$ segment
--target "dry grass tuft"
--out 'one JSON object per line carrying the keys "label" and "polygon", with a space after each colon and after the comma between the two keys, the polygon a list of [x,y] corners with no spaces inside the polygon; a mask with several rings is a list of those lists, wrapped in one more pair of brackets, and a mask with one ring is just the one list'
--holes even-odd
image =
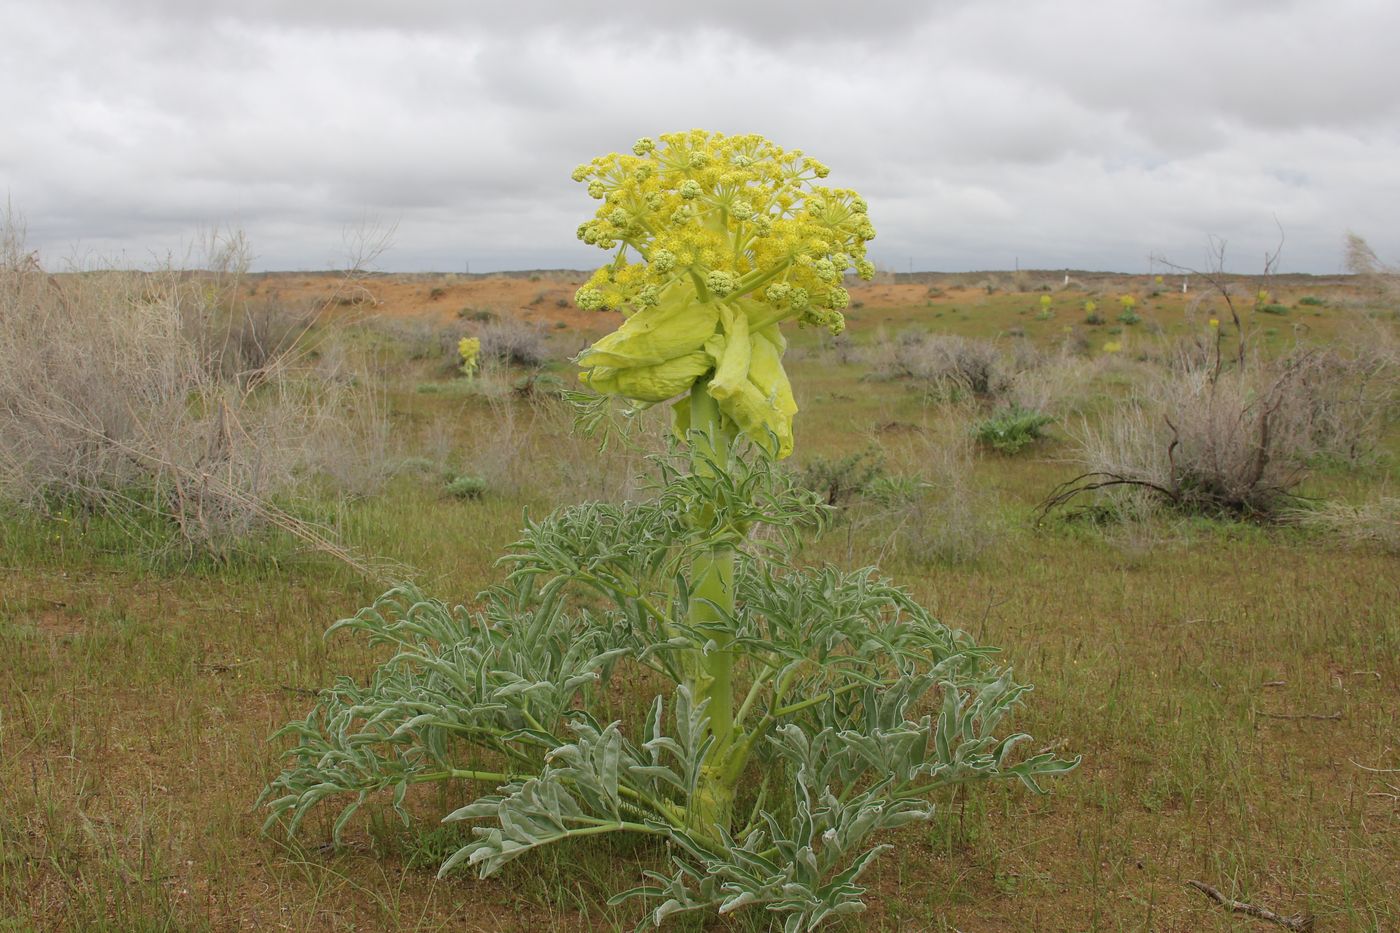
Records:
{"label": "dry grass tuft", "polygon": [[896,521],[882,549],[881,557],[898,557],[918,565],[957,565],[976,560],[997,542],[1001,535],[996,513],[996,501],[976,484],[976,447],[962,420],[952,419],[914,438],[910,446],[899,453],[898,461],[914,466],[919,489],[902,501],[891,501],[888,511]]}
{"label": "dry grass tuft", "polygon": [[1357,506],[1334,502],[1324,503],[1313,509],[1301,509],[1289,513],[1287,517],[1300,526],[1325,534],[1351,546],[1377,548],[1385,554],[1400,555],[1400,497],[1384,496]]}

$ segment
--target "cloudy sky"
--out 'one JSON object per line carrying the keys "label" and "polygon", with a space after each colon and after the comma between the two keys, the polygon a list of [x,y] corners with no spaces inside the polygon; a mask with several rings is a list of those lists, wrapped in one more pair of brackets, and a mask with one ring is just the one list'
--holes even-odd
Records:
{"label": "cloudy sky", "polygon": [[50,266],[107,259],[137,265],[188,253],[203,231],[228,226],[246,231],[260,270],[338,268],[364,230],[394,231],[377,267],[387,271],[477,271],[597,265],[603,255],[575,241],[573,231],[595,204],[568,176],[573,165],[647,135],[693,127],[761,133],[831,164],[831,183],[859,189],[880,232],[871,257],[894,271],[1035,268],[1148,270],[1150,255],[1201,266],[1211,234],[1228,241],[1227,268],[1254,273],[1284,230],[1283,271],[1338,272],[1347,230],[1363,235],[1383,259],[1400,259],[1400,3],[1390,0],[1112,0],[933,0],[929,2],[740,0],[579,2],[379,0],[0,0],[5,49],[0,58],[0,190],[27,225],[27,241]]}

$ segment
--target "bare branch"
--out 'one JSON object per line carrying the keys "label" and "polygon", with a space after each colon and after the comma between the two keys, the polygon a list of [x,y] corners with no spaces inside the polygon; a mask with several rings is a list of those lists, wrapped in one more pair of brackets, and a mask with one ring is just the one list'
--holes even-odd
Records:
{"label": "bare branch", "polygon": [[1227,897],[1216,888],[1208,884],[1194,880],[1188,880],[1187,884],[1200,891],[1212,900],[1232,911],[1280,925],[1287,929],[1309,933],[1314,929],[1315,919],[1309,915],[1282,916],[1269,910]]}

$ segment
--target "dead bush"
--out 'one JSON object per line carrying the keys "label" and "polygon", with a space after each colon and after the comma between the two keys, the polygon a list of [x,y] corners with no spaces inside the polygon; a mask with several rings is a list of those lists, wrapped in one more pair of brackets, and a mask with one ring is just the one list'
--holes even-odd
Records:
{"label": "dead bush", "polygon": [[1060,354],[1043,358],[1036,367],[1019,370],[1011,376],[1004,397],[1005,403],[1027,411],[1038,412],[1060,419],[1083,412],[1094,400],[1097,392],[1094,383],[1108,364],[1105,357],[1088,357],[1062,352]]}
{"label": "dead bush", "polygon": [[229,322],[257,320],[259,313],[231,319],[243,256],[241,238],[231,239],[233,250],[213,257],[213,272],[190,273],[168,267],[154,272],[88,271],[50,276],[24,249],[17,225],[7,222],[0,243],[0,498],[39,511],[60,507],[120,517],[135,529],[149,526],[135,518],[154,515],[178,529],[177,540],[189,549],[225,554],[252,530],[276,523],[307,539],[325,541],[276,505],[328,465],[346,461],[346,411],[373,410],[368,380],[325,379],[296,342],[284,347],[270,330],[259,330],[252,356]]}
{"label": "dead bush", "polygon": [[1149,357],[1169,369],[1178,372],[1201,372],[1213,369],[1219,356],[1218,348],[1219,334],[1217,329],[1211,329],[1193,334],[1179,336],[1161,343]]}
{"label": "dead bush", "polygon": [[1364,239],[1353,232],[1346,235],[1345,265],[1348,271],[1357,277],[1362,285],[1388,302],[1392,302],[1400,298],[1400,268],[1382,262]]}
{"label": "dead bush", "polygon": [[192,315],[186,321],[193,339],[200,340],[202,352],[220,364],[225,375],[251,380],[304,341],[322,310],[314,305],[292,308],[276,300],[243,301],[221,288],[199,317]]}
{"label": "dead bush", "polygon": [[1341,463],[1354,464],[1372,459],[1383,437],[1385,426],[1396,417],[1400,394],[1400,342],[1394,328],[1361,318],[1334,346],[1309,356],[1306,373],[1313,443],[1317,456]]}
{"label": "dead bush", "polygon": [[514,318],[508,317],[483,325],[478,333],[481,343],[481,353],[483,357],[500,361],[507,364],[535,368],[543,366],[549,358],[545,335],[541,329]]}
{"label": "dead bush", "polygon": [[1236,370],[1166,370],[1096,424],[1083,423],[1077,433],[1075,460],[1086,472],[1057,488],[1042,506],[1047,511],[1095,490],[1109,497],[1109,505],[1122,506],[1125,494],[1192,513],[1272,519],[1293,502],[1295,489],[1315,457],[1349,455],[1380,414],[1375,394],[1357,395],[1358,371],[1334,353],[1312,351]]}
{"label": "dead bush", "polygon": [[906,330],[892,339],[880,339],[867,349],[867,359],[875,379],[908,379],[922,384],[932,394],[947,398],[958,398],[968,395],[983,398],[999,397],[1009,385],[1010,371],[995,344],[990,341]]}
{"label": "dead bush", "polygon": [[970,435],[961,431],[925,446],[921,453],[919,474],[924,491],[899,511],[899,522],[890,540],[894,550],[916,563],[953,565],[975,560],[994,544],[998,536],[995,500],[975,485],[975,449]]}

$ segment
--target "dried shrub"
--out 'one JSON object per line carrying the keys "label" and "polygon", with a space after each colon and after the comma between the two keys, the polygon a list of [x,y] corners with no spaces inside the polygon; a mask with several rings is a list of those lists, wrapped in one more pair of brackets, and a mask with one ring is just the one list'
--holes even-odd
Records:
{"label": "dried shrub", "polygon": [[1400,268],[1382,262],[1364,239],[1354,233],[1348,233],[1346,238],[1345,265],[1348,271],[1357,277],[1363,286],[1380,295],[1384,300],[1393,301],[1400,297]]}
{"label": "dried shrub", "polygon": [[513,318],[508,317],[486,323],[478,332],[483,357],[496,360],[506,364],[535,368],[542,366],[550,360],[544,332],[539,328]]}
{"label": "dried shrub", "polygon": [[1310,355],[1308,379],[1312,442],[1319,457],[1346,464],[1355,464],[1373,459],[1388,423],[1394,420],[1400,400],[1400,339],[1393,328],[1362,319],[1331,348]]}
{"label": "dried shrub", "polygon": [[969,395],[981,398],[995,397],[1003,394],[1009,385],[1010,373],[995,344],[990,341],[906,330],[893,339],[878,340],[866,351],[872,377],[879,379],[908,379],[922,384],[933,394],[948,398],[957,398]]}
{"label": "dried shrub", "polygon": [[366,379],[345,379],[316,366],[300,341],[277,348],[293,327],[279,337],[261,323],[273,319],[264,308],[245,312],[235,304],[245,254],[240,237],[211,258],[212,272],[192,273],[166,268],[153,272],[90,271],[51,276],[23,249],[20,229],[7,221],[0,242],[0,499],[39,511],[61,508],[116,517],[134,529],[148,529],[151,515],[177,529],[176,541],[191,550],[225,554],[248,533],[274,523],[310,540],[325,541],[276,505],[328,465],[349,464],[347,428],[376,411],[372,386]]}
{"label": "dried shrub", "polygon": [[[1383,363],[1362,364],[1335,352],[1310,351],[1266,364],[1256,362],[1246,369],[1168,370],[1113,410],[1097,425],[1084,424],[1078,433],[1075,459],[1086,471],[1055,490],[1042,507],[1048,509],[1068,503],[1085,493],[1097,491],[1109,496],[1109,504],[1123,506],[1126,496],[1192,513],[1272,519],[1294,502],[1294,491],[1316,457],[1354,458],[1393,398],[1394,369]],[[1364,388],[1389,384],[1383,392]]]}
{"label": "dried shrub", "polygon": [[891,550],[916,563],[952,565],[974,561],[996,542],[999,532],[996,516],[996,500],[974,484],[975,454],[971,438],[963,431],[923,446],[918,453],[919,475],[923,485],[922,495],[898,509],[899,522],[890,539]]}
{"label": "dried shrub", "polygon": [[192,338],[205,342],[203,351],[219,361],[225,375],[247,379],[255,377],[303,341],[318,318],[321,309],[315,306],[290,307],[276,300],[264,299],[253,302],[242,301],[224,289],[217,297],[223,300],[211,303],[207,318],[190,320]]}
{"label": "dried shrub", "polygon": [[1036,367],[1017,370],[1011,377],[1004,396],[1004,403],[1009,406],[1061,419],[1082,412],[1095,400],[1098,391],[1094,384],[1106,369],[1116,365],[1114,358],[1103,356],[1081,356],[1068,351],[1044,358]]}
{"label": "dried shrub", "polygon": [[1205,372],[1214,368],[1218,355],[1219,331],[1214,328],[1180,336],[1159,344],[1149,357],[1170,370],[1177,372]]}

